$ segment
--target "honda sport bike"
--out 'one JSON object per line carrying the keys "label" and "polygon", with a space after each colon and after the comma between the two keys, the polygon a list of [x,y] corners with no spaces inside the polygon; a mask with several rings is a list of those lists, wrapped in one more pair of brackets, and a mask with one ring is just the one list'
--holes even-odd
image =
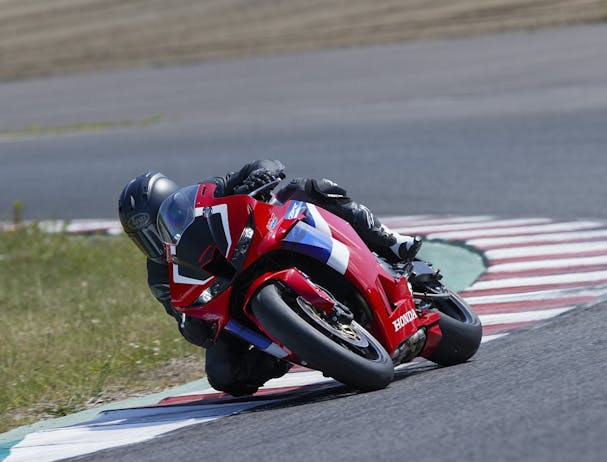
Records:
{"label": "honda sport bike", "polygon": [[392,264],[371,252],[347,222],[314,204],[295,200],[280,204],[273,204],[256,199],[265,187],[250,194],[215,198],[215,184],[201,184],[180,189],[165,200],[159,210],[158,227],[165,243],[169,265],[172,304],[183,314],[204,319],[210,326],[215,339],[224,332],[228,332],[250,345],[285,361],[321,371],[325,375],[360,390],[374,390],[386,387],[393,379],[395,366],[421,356],[441,365],[451,365],[464,362],[477,352],[481,339],[481,325],[478,317],[463,299],[440,283],[441,275],[430,264],[418,259],[412,262]]}

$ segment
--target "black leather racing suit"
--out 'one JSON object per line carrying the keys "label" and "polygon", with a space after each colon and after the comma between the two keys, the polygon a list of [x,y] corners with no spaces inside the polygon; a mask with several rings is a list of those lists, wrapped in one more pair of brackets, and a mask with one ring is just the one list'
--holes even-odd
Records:
{"label": "black leather racing suit", "polygon": [[[209,329],[205,322],[197,318],[185,317],[171,305],[170,299],[168,266],[148,260],[148,282],[153,294],[163,305],[166,311],[178,321],[180,332],[190,343],[207,348],[205,368],[209,382],[214,388],[237,396],[253,393],[270,378],[279,377],[288,371],[289,365],[257,349],[250,349],[248,345],[226,333],[221,334],[216,343],[211,342]],[[349,222],[368,246],[372,250],[389,259],[395,259],[395,253],[390,249],[396,242],[395,235],[384,229],[378,219],[366,207],[351,200],[344,189],[335,183],[325,179],[319,180],[308,178],[284,179],[284,166],[277,160],[259,160],[247,164],[237,172],[230,173],[224,177],[214,177],[203,181],[217,184],[216,196],[221,197],[237,193],[247,193],[268,182],[278,179],[283,179],[273,190],[274,201],[283,202],[292,199],[302,200],[319,205]]]}

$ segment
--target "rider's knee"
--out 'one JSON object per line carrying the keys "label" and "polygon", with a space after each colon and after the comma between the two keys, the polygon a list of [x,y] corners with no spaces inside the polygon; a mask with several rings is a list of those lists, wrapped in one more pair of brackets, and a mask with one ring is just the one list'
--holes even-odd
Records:
{"label": "rider's knee", "polygon": [[310,194],[315,196],[325,202],[331,202],[349,200],[347,196],[347,191],[336,183],[330,180],[324,178],[322,179],[308,179],[307,181],[306,188]]}

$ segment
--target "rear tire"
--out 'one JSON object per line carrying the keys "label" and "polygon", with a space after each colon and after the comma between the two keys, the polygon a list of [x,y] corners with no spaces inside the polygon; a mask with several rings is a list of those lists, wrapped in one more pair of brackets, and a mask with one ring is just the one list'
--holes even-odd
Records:
{"label": "rear tire", "polygon": [[444,366],[449,366],[465,362],[476,353],[480,345],[482,337],[482,326],[479,318],[469,305],[456,293],[448,289],[444,288],[450,295],[448,299],[434,301],[435,305],[441,315],[439,325],[442,335],[439,345],[427,358],[431,361]]}
{"label": "rear tire", "polygon": [[364,347],[359,348],[335,336],[329,338],[327,329],[323,329],[317,319],[312,319],[308,310],[303,310],[298,304],[294,295],[280,283],[272,283],[261,288],[253,297],[251,303],[252,312],[268,333],[291,351],[310,368],[317,369],[343,383],[360,390],[369,391],[385,388],[393,379],[394,371],[392,360],[380,343],[363,328],[355,322],[347,325],[347,331],[358,338],[357,342]]}

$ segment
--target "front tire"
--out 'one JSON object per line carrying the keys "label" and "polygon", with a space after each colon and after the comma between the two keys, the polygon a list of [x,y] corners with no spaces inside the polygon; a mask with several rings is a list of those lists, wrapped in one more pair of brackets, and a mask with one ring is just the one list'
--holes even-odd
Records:
{"label": "front tire", "polygon": [[[302,310],[301,300],[297,301],[297,296],[279,283],[272,283],[261,288],[253,297],[251,303],[252,312],[268,333],[291,351],[309,367],[322,371],[326,376],[330,376],[343,383],[363,391],[370,391],[384,388],[393,380],[394,372],[392,360],[380,343],[363,328],[355,322],[345,325],[346,336],[330,335],[330,330],[327,326],[323,327],[319,319],[312,319],[311,306]],[[352,336],[355,341],[349,342],[347,335]]]}

